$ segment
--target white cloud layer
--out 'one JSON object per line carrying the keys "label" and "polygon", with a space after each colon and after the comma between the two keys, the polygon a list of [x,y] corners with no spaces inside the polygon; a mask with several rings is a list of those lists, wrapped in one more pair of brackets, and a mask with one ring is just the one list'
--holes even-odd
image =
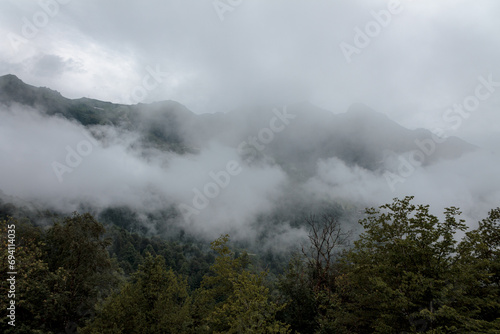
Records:
{"label": "white cloud layer", "polygon": [[[2,108],[2,121],[0,125],[0,155],[2,162],[0,166],[0,188],[5,194],[44,204],[64,212],[70,212],[78,209],[82,203],[97,208],[126,205],[141,212],[148,212],[164,209],[173,204],[186,204],[196,209],[196,214],[190,215],[180,224],[191,224],[192,232],[205,236],[216,237],[224,231],[232,231],[236,237],[248,237],[252,235],[250,224],[257,215],[270,211],[273,207],[273,198],[279,195],[280,186],[286,181],[286,175],[279,168],[265,165],[250,167],[241,162],[236,150],[213,142],[198,155],[179,155],[157,151],[147,159],[142,156],[142,152],[131,148],[135,139],[134,135],[126,132],[121,133],[112,128],[99,126],[92,129],[103,140],[95,141],[89,131],[82,126],[61,118],[43,116],[35,110],[18,107],[8,109]],[[217,174],[227,170],[227,164],[235,160],[240,166],[241,172],[229,178],[223,187],[219,186],[218,195],[213,198],[206,196],[208,204],[201,208],[193,204],[197,189],[204,194],[204,187],[210,183],[215,184],[210,172]]]}

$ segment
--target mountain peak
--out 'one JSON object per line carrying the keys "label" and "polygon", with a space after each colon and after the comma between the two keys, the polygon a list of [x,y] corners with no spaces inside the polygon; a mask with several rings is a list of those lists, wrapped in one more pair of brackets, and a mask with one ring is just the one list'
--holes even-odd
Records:
{"label": "mountain peak", "polygon": [[0,81],[23,81],[19,79],[16,75],[10,74],[5,74],[7,75],[0,76]]}
{"label": "mountain peak", "polygon": [[0,86],[4,87],[5,86],[14,86],[18,87],[21,86],[26,85],[24,82],[15,75],[11,74],[7,74],[7,75],[0,76]]}
{"label": "mountain peak", "polygon": [[386,117],[386,115],[376,111],[365,104],[363,103],[353,103],[348,109],[346,113],[347,114],[355,115],[360,116],[373,116],[377,115],[378,116],[382,116]]}
{"label": "mountain peak", "polygon": [[[38,87],[27,84],[13,74],[7,74],[9,75],[0,76],[0,102],[10,105],[12,102],[32,106],[38,105],[48,107],[63,103],[66,99],[62,97],[60,93],[49,88],[45,87]],[[46,104],[51,103],[53,104],[50,106]]]}

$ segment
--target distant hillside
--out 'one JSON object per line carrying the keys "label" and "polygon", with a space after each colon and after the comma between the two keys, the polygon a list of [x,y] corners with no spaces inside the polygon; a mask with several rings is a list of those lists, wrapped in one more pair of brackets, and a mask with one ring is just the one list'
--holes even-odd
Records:
{"label": "distant hillside", "polygon": [[[63,97],[59,92],[26,84],[14,75],[0,76],[0,103],[11,105],[15,103],[35,108],[49,115],[58,115],[77,121],[86,126],[97,125],[108,125],[138,132],[141,136],[141,144],[179,153],[195,153],[210,142],[216,140],[236,148],[244,141],[248,141],[249,136],[257,136],[262,129],[268,127],[273,116],[273,107],[283,111],[283,106],[260,106],[224,113],[196,115],[181,104],[174,101],[166,101],[147,104],[125,105],[84,98],[71,100]],[[288,113],[295,116],[288,126],[261,151],[251,150],[253,154],[258,153],[258,158],[270,159],[281,166],[284,170],[301,179],[306,179],[314,174],[318,160],[336,157],[351,165],[358,165],[369,170],[377,170],[388,153],[399,154],[419,149],[415,142],[432,138],[432,134],[426,130],[409,130],[397,124],[381,113],[376,112],[361,104],[354,104],[345,114],[334,114],[308,103],[299,103],[285,107]],[[424,161],[429,164],[441,159],[457,158],[466,152],[474,150],[474,146],[454,137],[450,137],[444,142],[436,146],[436,151]]]}
{"label": "distant hillside", "polygon": [[[98,177],[104,166],[92,160],[82,168],[72,173],[68,183],[58,183],[55,175],[47,188],[35,188],[39,198],[14,197],[5,189],[0,189],[0,218],[7,215],[37,217],[43,220],[53,216],[56,210],[91,210],[102,221],[122,227],[130,231],[175,237],[184,232],[204,233],[206,226],[215,226],[214,230],[241,231],[253,231],[258,246],[274,247],[273,238],[301,233],[305,216],[312,214],[326,214],[342,220],[343,224],[352,225],[359,217],[366,204],[365,189],[371,197],[390,192],[383,174],[393,166],[387,164],[397,157],[419,149],[417,141],[432,142],[432,135],[427,129],[409,130],[392,121],[386,116],[360,104],[353,105],[346,113],[335,114],[306,102],[285,106],[256,105],[229,112],[197,115],[178,102],[165,101],[148,104],[124,105],[85,98],[68,99],[52,89],[30,86],[11,74],[0,78],[0,121],[11,109],[22,108],[54,117],[62,117],[82,124],[102,143],[101,152],[114,156],[113,150],[107,150],[106,145],[117,137],[119,148],[127,153],[118,156],[130,158],[139,166],[140,173],[130,172],[120,161],[106,160],[107,174],[101,179],[111,181],[103,188]],[[240,158],[245,173],[209,204],[208,209],[190,217],[195,225],[188,225],[179,207],[180,203],[192,205],[197,197],[193,186],[201,189],[212,180],[209,173],[227,151],[234,160]],[[451,137],[435,146],[435,152],[425,157],[424,165],[433,164],[442,159],[454,159],[476,148],[458,138]],[[29,187],[28,181],[39,167],[28,164],[34,171],[18,180],[22,186]],[[42,168],[51,171],[51,160],[45,161],[42,154]],[[182,161],[182,168],[170,169],[170,161]],[[184,186],[191,178],[204,181]],[[30,161],[30,157],[25,155],[22,161]],[[10,175],[0,175],[7,181]]]}

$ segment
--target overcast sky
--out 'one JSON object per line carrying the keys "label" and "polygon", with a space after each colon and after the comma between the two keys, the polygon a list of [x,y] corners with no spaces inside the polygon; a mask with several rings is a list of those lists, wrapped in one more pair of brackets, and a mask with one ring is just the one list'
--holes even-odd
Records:
{"label": "overcast sky", "polygon": [[[500,138],[497,132],[500,116],[500,87],[494,87],[467,117],[462,116],[456,129],[450,129],[450,121],[443,118],[447,109],[467,101],[473,103],[480,77],[500,83],[500,2],[496,0],[463,1],[457,0],[401,0],[399,4],[389,1],[227,0],[223,1],[185,0],[151,0],[147,1],[101,0],[0,0],[0,74],[14,73],[27,83],[53,88],[69,98],[87,97],[121,103],[147,102],[170,99],[180,102],[196,113],[227,111],[252,103],[289,103],[307,100],[335,113],[344,112],[352,102],[362,102],[407,127],[445,128],[448,135],[457,135],[476,144],[494,149]],[[141,86],[154,87],[140,98]],[[157,81],[146,75],[156,71]],[[483,97],[488,88],[482,87]]]}

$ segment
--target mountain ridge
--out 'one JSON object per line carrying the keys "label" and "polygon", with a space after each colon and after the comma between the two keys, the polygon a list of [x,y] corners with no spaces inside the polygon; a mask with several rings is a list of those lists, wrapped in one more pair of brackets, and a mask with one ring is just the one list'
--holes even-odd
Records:
{"label": "mountain ridge", "polygon": [[[197,115],[177,101],[168,100],[145,104],[126,105],[86,98],[70,99],[63,97],[59,92],[43,87],[36,87],[25,83],[16,76],[11,74],[0,77],[0,102],[8,106],[15,103],[36,108],[51,116],[56,114],[79,122],[84,126],[106,125],[123,128],[141,134],[141,145],[182,154],[194,154],[214,140],[235,147],[252,136],[258,137],[261,130],[269,126],[270,121],[274,116],[273,110],[294,115],[289,124],[260,152],[253,152],[270,156],[285,170],[301,170],[302,177],[307,178],[314,174],[317,161],[337,157],[349,164],[357,165],[370,170],[376,170],[383,167],[380,163],[388,151],[398,154],[420,149],[415,142],[432,138],[432,133],[424,129],[410,130],[401,126],[382,113],[376,111],[361,103],[353,103],[345,113],[335,114],[305,101],[284,107],[262,106],[228,112]],[[431,164],[443,158],[455,158],[475,149],[474,146],[458,138],[449,137],[445,142],[438,145],[435,153],[426,159],[425,164]]]}

